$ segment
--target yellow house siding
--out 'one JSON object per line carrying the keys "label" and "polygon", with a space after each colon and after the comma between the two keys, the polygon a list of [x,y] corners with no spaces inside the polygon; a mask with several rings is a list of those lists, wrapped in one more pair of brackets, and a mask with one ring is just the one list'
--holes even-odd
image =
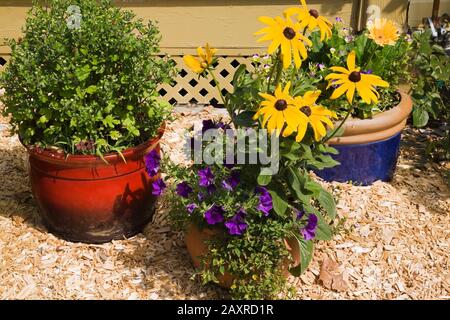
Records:
{"label": "yellow house siding", "polygon": [[[232,75],[234,68],[231,64],[235,58],[243,62],[241,57],[264,52],[266,44],[258,44],[253,33],[263,26],[257,20],[258,16],[266,15],[271,16],[280,15],[285,8],[299,5],[300,0],[116,0],[116,4],[134,11],[138,17],[158,21],[163,38],[161,43],[162,51],[172,55],[182,69],[181,56],[188,53],[193,53],[196,47],[207,42],[219,49],[220,60],[219,71],[226,70]],[[368,18],[372,15],[379,14],[395,21],[400,25],[405,24],[407,0],[308,0],[308,5],[317,9],[321,14],[334,21],[335,17],[341,17],[345,23],[359,29],[364,27]],[[2,42],[2,38],[18,38],[21,33],[21,29],[25,22],[26,14],[30,7],[32,0],[0,0],[0,55],[8,59],[9,49]],[[208,81],[202,81],[194,87],[190,87],[189,82],[196,76],[189,73],[184,77],[178,77],[177,84],[173,87],[164,86],[167,97],[176,99],[180,103],[187,103],[193,98],[199,102],[206,103],[213,98],[218,98],[213,88]],[[432,0],[412,0],[410,12],[410,24],[414,25],[421,21],[422,16],[431,15]],[[441,13],[450,11],[450,0],[441,0]],[[230,90],[230,75],[223,77],[219,76],[223,87]],[[184,87],[190,93],[186,95],[180,95]],[[199,93],[202,88],[207,92],[204,96]]]}

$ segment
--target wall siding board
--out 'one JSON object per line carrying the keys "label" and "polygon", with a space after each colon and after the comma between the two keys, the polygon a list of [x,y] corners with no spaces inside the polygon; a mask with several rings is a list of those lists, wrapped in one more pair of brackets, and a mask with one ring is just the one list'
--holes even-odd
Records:
{"label": "wall siding board", "polygon": [[[240,61],[255,53],[263,53],[266,48],[265,43],[257,43],[253,33],[264,26],[256,20],[258,16],[266,15],[271,16],[280,15],[285,8],[298,5],[300,0],[282,0],[278,1],[268,0],[115,0],[116,4],[130,10],[134,11],[139,18],[150,19],[158,22],[160,30],[163,36],[161,44],[162,51],[172,56],[180,68],[184,68],[181,57],[185,54],[195,54],[195,48],[208,42],[219,50],[221,70],[234,71],[230,63],[236,58]],[[341,17],[346,24],[359,28],[364,26],[369,15],[365,10],[372,5],[379,6],[382,16],[394,20],[400,25],[404,25],[405,21],[407,0],[308,0],[308,5],[317,9],[323,15],[333,21],[335,17]],[[20,38],[22,27],[31,4],[31,0],[0,0],[0,55],[7,59],[10,52],[8,47],[2,44],[2,38]],[[173,97],[178,103],[187,103],[193,99],[200,103],[209,103],[213,99],[218,100],[218,96],[208,81],[201,81],[200,85],[186,88],[190,93],[183,96],[179,93],[195,75],[190,74],[187,78],[178,77],[176,86],[164,86],[168,100]],[[412,0],[412,5],[410,11],[410,23],[415,24],[421,21],[422,16],[431,15],[432,0]],[[450,0],[441,0],[441,13],[450,11]],[[221,79],[223,88],[230,89],[229,76]],[[205,89],[208,93],[204,95],[199,94],[201,89]],[[1,72],[4,67],[0,67]]]}

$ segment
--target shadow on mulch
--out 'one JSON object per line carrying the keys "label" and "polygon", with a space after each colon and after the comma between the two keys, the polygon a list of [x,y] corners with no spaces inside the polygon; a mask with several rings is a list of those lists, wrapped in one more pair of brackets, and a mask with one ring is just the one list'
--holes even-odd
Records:
{"label": "shadow on mulch", "polygon": [[[167,296],[186,296],[190,295],[205,299],[222,299],[227,297],[226,292],[214,285],[202,286],[199,280],[194,281],[190,279],[195,270],[180,236],[170,231],[160,233],[161,228],[166,228],[165,223],[151,222],[139,237],[146,236],[145,241],[141,242],[137,241],[132,251],[117,251],[117,259],[122,261],[124,265],[130,268],[137,268],[145,270],[149,273],[145,278],[145,287],[151,292],[156,285],[155,278],[149,274],[154,274],[167,279],[160,288],[156,291],[161,299],[163,291]],[[0,216],[6,217],[17,223],[24,224],[43,233],[49,233],[43,224],[39,214],[38,207],[32,195],[27,168],[28,162],[26,151],[20,146],[4,149],[0,147],[0,174],[1,178],[0,199]],[[162,243],[174,242],[169,251]]]}
{"label": "shadow on mulch", "polygon": [[[156,222],[152,222],[142,231],[147,240],[140,245],[135,247],[133,251],[122,252],[118,253],[117,259],[122,261],[125,266],[131,269],[136,268],[146,270],[146,274],[144,285],[148,291],[152,291],[155,287],[155,279],[161,280],[164,284],[158,288],[159,293],[159,298],[166,298],[161,296],[161,292],[172,298],[179,296],[192,296],[198,299],[229,299],[229,295],[226,291],[215,285],[211,284],[204,286],[199,278],[191,279],[195,273],[195,269],[183,242],[181,233],[174,232],[169,230],[160,234],[160,230],[168,228],[168,226],[160,225]],[[169,247],[166,246],[170,243]]]}
{"label": "shadow on mulch", "polygon": [[27,158],[25,149],[19,146],[8,149],[0,149],[0,174],[1,178],[0,201],[0,216],[9,217],[13,220],[22,222],[42,232],[48,232],[43,225],[39,214],[37,205],[32,195],[27,169]]}
{"label": "shadow on mulch", "polygon": [[445,166],[437,164],[430,160],[426,153],[426,150],[430,137],[433,133],[431,129],[420,130],[407,127],[403,132],[398,166],[394,178],[391,184],[398,189],[407,189],[405,194],[413,203],[426,208],[431,212],[435,212],[441,214],[448,214],[442,207],[438,205],[436,200],[440,200],[445,201],[450,199],[450,182],[447,177],[449,173]]}

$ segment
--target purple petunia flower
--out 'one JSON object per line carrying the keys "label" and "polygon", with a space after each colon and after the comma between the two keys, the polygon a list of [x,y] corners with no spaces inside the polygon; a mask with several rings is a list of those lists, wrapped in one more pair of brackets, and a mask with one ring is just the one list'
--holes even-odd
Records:
{"label": "purple petunia flower", "polygon": [[202,133],[206,133],[205,132],[210,129],[214,129],[216,128],[215,124],[213,120],[207,119],[209,120],[203,120],[202,123],[203,127],[202,125]]}
{"label": "purple petunia flower", "polygon": [[373,70],[369,69],[366,71],[361,71],[361,73],[366,74],[372,74],[373,72]]}
{"label": "purple petunia flower", "polygon": [[218,223],[223,222],[224,218],[224,214],[225,212],[223,208],[221,206],[213,205],[211,208],[206,211],[204,215],[206,220],[209,225],[213,225]]}
{"label": "purple petunia flower", "polygon": [[198,171],[199,179],[199,185],[203,187],[207,187],[213,184],[215,176],[214,175],[209,167],[204,168],[206,169],[201,169]]}
{"label": "purple petunia flower", "polygon": [[200,192],[199,192],[197,196],[199,201],[202,202],[205,200],[205,196],[204,193]]}
{"label": "purple petunia flower", "polygon": [[166,187],[166,185],[163,180],[163,179],[160,178],[156,180],[152,183],[152,189],[153,187],[152,194],[156,196],[160,196],[162,194]]}
{"label": "purple petunia flower", "polygon": [[318,219],[316,215],[314,214],[310,214],[308,218],[308,220],[307,224],[304,229],[301,230],[305,240],[310,240],[314,239],[316,230],[317,228]]}
{"label": "purple petunia flower", "polygon": [[198,207],[195,203],[190,203],[192,204],[188,204],[186,207],[186,211],[187,210],[189,214],[192,214],[194,210]]}
{"label": "purple petunia flower", "polygon": [[144,159],[146,167],[146,170],[150,177],[154,177],[158,173],[160,166],[160,157],[159,153],[155,150],[152,150],[151,152],[145,155]]}
{"label": "purple petunia flower", "polygon": [[305,211],[303,210],[294,209],[294,214],[295,212],[298,220],[302,218],[305,214]]}
{"label": "purple petunia flower", "polygon": [[226,190],[231,191],[240,183],[240,172],[235,170],[236,171],[232,171],[230,177],[223,181],[222,180],[222,185]]}
{"label": "purple petunia flower", "polygon": [[256,188],[256,192],[260,194],[259,199],[259,203],[257,207],[258,210],[262,212],[265,216],[269,216],[270,211],[273,207],[272,198],[268,190],[264,187],[257,186],[259,187]]}
{"label": "purple petunia flower", "polygon": [[245,221],[245,217],[246,213],[244,209],[242,208],[238,210],[238,211],[232,218],[225,223],[225,225],[228,229],[230,235],[242,235],[248,227],[248,225]]}
{"label": "purple petunia flower", "polygon": [[219,121],[220,122],[215,122],[215,121],[208,119],[210,120],[203,120],[202,123],[203,127],[202,128],[202,133],[205,133],[207,130],[212,129],[220,129],[224,130],[232,128],[229,125]]}
{"label": "purple petunia flower", "polygon": [[228,124],[226,124],[222,122],[217,122],[216,124],[216,128],[219,129],[221,129],[225,131],[225,130],[230,129],[231,129],[230,125]]}
{"label": "purple petunia flower", "polygon": [[336,17],[335,20],[336,18],[336,22],[343,22],[343,19],[340,17]]}
{"label": "purple petunia flower", "polygon": [[186,181],[182,181],[184,182],[179,183],[176,188],[176,193],[180,196],[186,198],[188,198],[189,194],[192,193],[193,190]]}

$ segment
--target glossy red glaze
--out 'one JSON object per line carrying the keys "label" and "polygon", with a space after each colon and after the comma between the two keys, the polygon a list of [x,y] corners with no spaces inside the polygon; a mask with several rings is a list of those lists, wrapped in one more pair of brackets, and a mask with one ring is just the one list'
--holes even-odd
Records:
{"label": "glossy red glaze", "polygon": [[140,145],[126,150],[122,153],[127,163],[117,154],[108,154],[103,157],[108,164],[99,157],[88,155],[66,155],[51,151],[34,148],[28,148],[30,167],[30,177],[33,193],[41,212],[43,220],[50,231],[70,241],[94,243],[101,243],[129,237],[139,232],[150,220],[155,208],[156,197],[151,194],[151,184],[158,176],[150,178],[146,172],[144,156],[153,149],[160,151],[159,140],[165,130],[161,129],[158,137]]}

